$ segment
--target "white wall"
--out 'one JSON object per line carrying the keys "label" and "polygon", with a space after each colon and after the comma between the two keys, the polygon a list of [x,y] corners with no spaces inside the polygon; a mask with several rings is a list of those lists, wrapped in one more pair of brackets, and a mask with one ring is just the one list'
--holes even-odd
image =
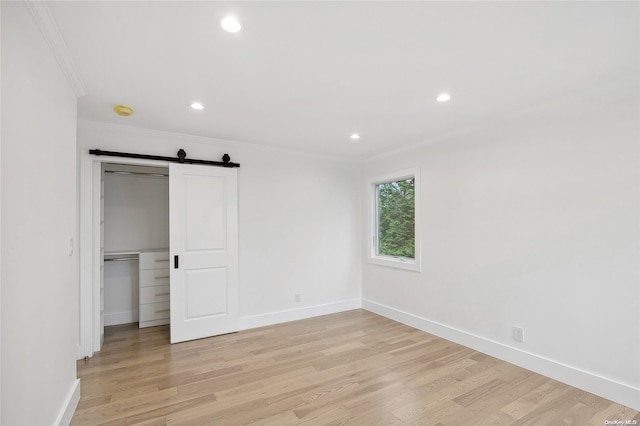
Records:
{"label": "white wall", "polygon": [[[2,111],[1,107],[2,103],[0,100],[0,239],[1,241],[2,229],[2,222],[1,218],[2,204],[2,181],[1,177],[2,163],[1,159],[2,143]],[[2,261],[2,245],[0,241],[0,331],[1,333],[2,327],[2,267],[1,269]],[[2,377],[2,339],[0,333],[0,378]],[[0,383],[0,424],[2,424],[2,391],[1,380]],[[2,32],[2,18],[2,9],[0,6],[0,35]],[[2,50],[0,44],[0,82],[2,73],[1,70],[2,56],[1,52]],[[2,86],[0,83],[0,99],[2,99]]]}
{"label": "white wall", "polygon": [[[360,208],[359,165],[349,162],[284,150],[269,149],[247,144],[233,143],[120,126],[114,126],[80,121],[78,131],[78,141],[82,154],[92,148],[176,157],[177,149],[184,148],[189,158],[220,160],[224,153],[229,153],[233,161],[241,164],[239,171],[239,258],[240,314],[243,328],[251,327],[360,307]],[[295,293],[301,294],[301,302],[295,303]]]}
{"label": "white wall", "polygon": [[[169,248],[169,188],[168,177],[157,177],[150,175],[126,175],[105,173],[104,178],[104,222],[105,229],[104,244],[105,252],[131,250]],[[106,169],[168,174],[168,170],[164,169],[137,167],[126,167],[122,165],[106,165]]]}
{"label": "white wall", "polygon": [[79,397],[75,363],[78,295],[76,254],[68,255],[69,237],[76,239],[76,99],[34,20],[22,2],[2,2],[2,150],[1,177],[2,211],[1,215],[2,285],[2,357],[2,423],[6,425],[51,425],[62,419],[74,395]]}
{"label": "white wall", "polygon": [[[422,274],[382,267],[363,262],[363,306],[490,353],[609,398],[640,408],[640,374],[639,169],[639,84],[635,81],[589,93],[573,94],[510,117],[500,126],[455,134],[431,144],[368,161],[363,167],[363,178],[418,165],[422,174]],[[515,342],[511,336],[514,324],[525,328],[525,343]]]}
{"label": "white wall", "polygon": [[139,263],[137,259],[136,260],[105,262],[104,267],[104,325],[107,326],[138,322],[139,316]]}

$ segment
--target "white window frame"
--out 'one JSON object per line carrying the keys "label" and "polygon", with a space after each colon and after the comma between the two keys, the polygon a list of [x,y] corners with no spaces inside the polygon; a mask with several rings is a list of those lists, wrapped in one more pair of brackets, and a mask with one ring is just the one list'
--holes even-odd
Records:
{"label": "white window frame", "polygon": [[[368,240],[370,249],[368,251],[368,263],[390,267],[414,271],[421,272],[421,252],[420,229],[419,225],[420,221],[420,168],[411,168],[369,178],[367,181],[367,189],[369,209],[369,231]],[[409,178],[414,178],[414,211],[415,215],[414,238],[415,251],[413,259],[401,257],[380,255],[378,253],[378,220],[377,197],[376,187],[381,184],[408,179]]]}

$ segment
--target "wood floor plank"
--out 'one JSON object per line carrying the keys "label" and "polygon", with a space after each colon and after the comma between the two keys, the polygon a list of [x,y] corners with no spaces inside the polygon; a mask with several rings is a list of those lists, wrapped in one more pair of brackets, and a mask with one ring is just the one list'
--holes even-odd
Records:
{"label": "wood floor plank", "polygon": [[298,420],[297,416],[291,411],[284,411],[286,412],[279,413],[273,416],[250,423],[248,425],[255,426],[280,426],[290,424],[295,424]]}
{"label": "wood floor plank", "polygon": [[136,324],[106,328],[104,349],[87,362],[78,361],[78,376],[81,380],[81,398],[71,425],[278,425],[353,425],[364,426],[403,424],[420,426],[485,425],[604,424],[604,420],[631,420],[640,416],[636,411],[462,346],[363,310],[347,312],[171,345],[167,326],[139,329]]}

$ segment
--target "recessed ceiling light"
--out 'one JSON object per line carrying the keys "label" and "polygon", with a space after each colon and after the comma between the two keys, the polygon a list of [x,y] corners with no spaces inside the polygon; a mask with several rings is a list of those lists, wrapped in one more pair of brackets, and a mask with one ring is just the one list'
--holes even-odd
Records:
{"label": "recessed ceiling light", "polygon": [[439,102],[446,102],[450,100],[451,98],[451,96],[447,93],[442,93],[435,99]]}
{"label": "recessed ceiling light", "polygon": [[204,108],[204,107],[201,103],[197,102],[195,102],[190,105],[192,109],[199,110],[203,110]]}
{"label": "recessed ceiling light", "polygon": [[350,137],[350,139],[355,141],[360,139],[360,135],[356,133],[353,133]]}
{"label": "recessed ceiling light", "polygon": [[242,27],[239,21],[233,16],[226,16],[221,22],[221,24],[222,28],[228,32],[234,33],[239,32],[242,28]]}

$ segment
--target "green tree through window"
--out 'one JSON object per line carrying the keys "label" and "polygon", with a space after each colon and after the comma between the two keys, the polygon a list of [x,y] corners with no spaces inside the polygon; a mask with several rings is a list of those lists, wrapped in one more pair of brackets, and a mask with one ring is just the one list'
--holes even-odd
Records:
{"label": "green tree through window", "polygon": [[415,208],[414,177],[401,180],[376,184],[378,224],[378,235],[377,254],[385,256],[396,256],[414,259],[415,255]]}

